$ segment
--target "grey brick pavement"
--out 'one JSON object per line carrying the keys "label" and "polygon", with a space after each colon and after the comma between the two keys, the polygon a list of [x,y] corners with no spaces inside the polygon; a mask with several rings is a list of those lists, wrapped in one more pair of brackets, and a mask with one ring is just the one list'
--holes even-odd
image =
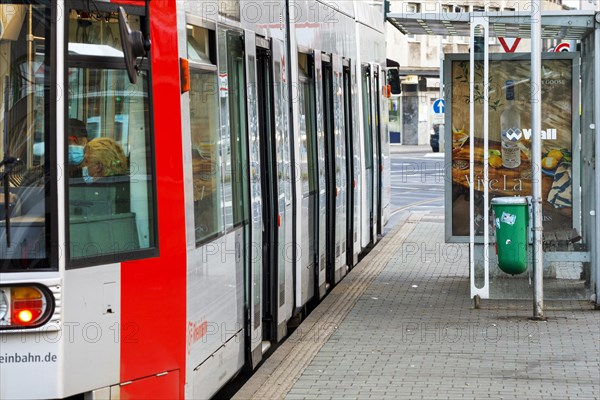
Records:
{"label": "grey brick pavement", "polygon": [[[285,342],[289,348],[265,363],[266,372],[257,374],[238,394],[236,398],[270,399],[275,398],[298,399],[598,399],[600,395],[600,313],[584,302],[559,302],[546,304],[547,322],[533,322],[528,319],[532,314],[530,302],[493,301],[483,302],[483,309],[475,310],[469,297],[468,248],[464,245],[444,244],[443,220],[425,219],[413,215],[407,223],[388,235],[372,254],[350,273],[325,301],[324,308],[318,307],[312,324],[323,333]],[[294,353],[297,345],[304,345],[303,349]],[[299,329],[311,333],[302,323]],[[366,273],[372,274],[371,278],[360,277]]]}

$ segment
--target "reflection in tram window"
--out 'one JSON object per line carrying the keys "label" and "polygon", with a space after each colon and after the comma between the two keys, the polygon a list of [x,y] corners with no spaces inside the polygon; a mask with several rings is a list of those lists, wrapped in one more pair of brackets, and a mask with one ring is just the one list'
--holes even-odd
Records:
{"label": "reflection in tram window", "polygon": [[[71,11],[69,15],[69,48],[67,81],[68,95],[67,99],[68,117],[65,129],[65,165],[68,179],[69,253],[70,259],[80,266],[82,260],[109,256],[115,261],[139,257],[139,250],[155,248],[154,187],[154,176],[150,135],[149,98],[149,74],[142,66],[136,84],[130,84],[118,42],[111,39],[110,31],[118,32],[116,15],[103,18]],[[86,136],[83,157],[73,144],[73,140],[82,135]],[[132,23],[139,23],[135,16],[131,16]],[[97,67],[100,61],[108,67]]]}
{"label": "reflection in tram window", "polygon": [[190,69],[190,90],[189,99],[191,142],[193,187],[195,238],[197,246],[220,233],[224,230],[222,199],[222,177],[220,165],[220,157],[224,150],[220,135],[218,103],[219,99],[217,68],[210,54],[214,52],[214,32],[204,28],[187,24],[187,52]]}
{"label": "reflection in tram window", "polygon": [[190,73],[191,78],[190,97],[190,120],[192,147],[192,162],[194,205],[195,238],[198,243],[221,232],[223,227],[221,201],[221,175],[219,165],[220,136],[219,135],[218,116],[217,77],[216,72],[204,72],[191,68]]}
{"label": "reflection in tram window", "polygon": [[279,210],[283,211],[285,207],[291,204],[292,192],[292,186],[291,177],[289,172],[290,158],[289,150],[290,146],[290,136],[287,132],[287,127],[288,123],[286,109],[286,87],[284,82],[285,78],[282,71],[283,67],[281,62],[275,60],[274,65],[274,83],[276,122],[276,146],[278,154],[277,157],[277,178],[281,188],[278,201],[279,203]]}
{"label": "reflection in tram window", "polygon": [[50,7],[46,5],[7,4],[3,3],[0,7],[2,18],[0,26],[0,105],[0,161],[2,161],[0,185],[0,271],[20,271],[36,268],[48,268],[50,229],[49,223],[51,186],[52,182],[49,148],[50,74],[50,48],[51,44]]}
{"label": "reflection in tram window", "polygon": [[221,105],[221,130],[223,147],[222,158],[222,163],[224,186],[223,194],[225,215],[225,225],[226,229],[242,224],[247,221],[248,183],[246,123],[245,119],[246,111],[246,100],[244,76],[244,51],[239,33],[222,29],[218,31],[219,55],[219,90]]}
{"label": "reflection in tram window", "polygon": [[[286,243],[286,232],[290,224],[286,215],[286,207],[291,207],[291,182],[284,173],[286,162],[289,158],[289,154],[290,136],[286,132],[288,124],[287,113],[286,90],[284,64],[276,59],[274,59],[273,77],[274,89],[275,121],[275,142],[277,166],[276,167],[276,173],[279,191],[276,198],[278,214],[282,216],[278,232],[277,243]],[[279,295],[279,300],[278,305],[283,306],[285,302],[286,264],[286,256],[285,252],[280,251],[279,254],[277,277],[277,283]]]}
{"label": "reflection in tram window", "polygon": [[363,116],[363,120],[365,151],[365,168],[370,170],[373,166],[373,161],[372,157],[373,151],[372,137],[371,102],[371,85],[370,68],[366,65],[362,65],[362,92]]}
{"label": "reflection in tram window", "polygon": [[310,61],[308,55],[299,53],[299,83],[298,92],[299,96],[300,124],[300,166],[302,189],[303,196],[316,191],[316,142],[315,144],[316,134],[315,130],[316,126],[314,111],[315,107],[314,100],[315,96],[314,91],[314,82],[312,78],[311,67]]}

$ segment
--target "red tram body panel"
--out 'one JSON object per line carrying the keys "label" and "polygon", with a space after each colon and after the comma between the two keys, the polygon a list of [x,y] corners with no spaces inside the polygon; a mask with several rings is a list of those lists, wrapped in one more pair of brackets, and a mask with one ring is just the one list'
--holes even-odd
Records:
{"label": "red tram body panel", "polygon": [[[131,381],[169,371],[179,371],[179,377],[185,377],[186,304],[185,267],[186,263],[185,242],[185,204],[183,195],[182,152],[181,132],[179,86],[179,59],[177,49],[177,32],[171,28],[177,24],[176,1],[150,1],[150,33],[152,40],[153,99],[155,112],[154,117],[157,187],[158,206],[158,220],[160,255],[156,257],[121,263],[121,324],[122,329],[121,352],[121,382]],[[180,380],[177,385],[171,384],[167,386],[176,392],[164,392],[165,398],[180,398],[184,382]],[[157,379],[148,379],[148,395],[160,398],[155,386],[161,387]],[[148,396],[138,396],[139,392],[133,391],[130,398],[148,398]]]}

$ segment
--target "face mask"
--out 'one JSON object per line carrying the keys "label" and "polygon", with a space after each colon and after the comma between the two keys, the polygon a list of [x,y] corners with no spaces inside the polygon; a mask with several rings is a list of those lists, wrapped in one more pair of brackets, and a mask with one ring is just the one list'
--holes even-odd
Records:
{"label": "face mask", "polygon": [[83,146],[75,145],[69,145],[68,148],[68,163],[71,165],[80,165],[84,158],[84,148]]}
{"label": "face mask", "polygon": [[82,167],[82,178],[85,183],[92,183],[94,180],[94,178],[88,174],[88,168],[89,167],[86,166]]}

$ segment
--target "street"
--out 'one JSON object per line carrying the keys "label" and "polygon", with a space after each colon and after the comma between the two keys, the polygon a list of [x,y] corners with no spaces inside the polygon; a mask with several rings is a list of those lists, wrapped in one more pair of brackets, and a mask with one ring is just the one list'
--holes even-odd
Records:
{"label": "street", "polygon": [[422,212],[440,216],[444,216],[444,158],[443,153],[433,153],[429,145],[405,147],[396,144],[391,150],[391,212],[390,219],[384,230],[385,234],[390,231],[400,222],[404,220],[410,212]]}

